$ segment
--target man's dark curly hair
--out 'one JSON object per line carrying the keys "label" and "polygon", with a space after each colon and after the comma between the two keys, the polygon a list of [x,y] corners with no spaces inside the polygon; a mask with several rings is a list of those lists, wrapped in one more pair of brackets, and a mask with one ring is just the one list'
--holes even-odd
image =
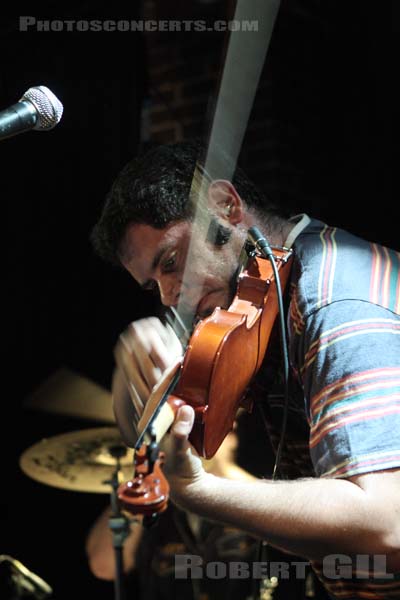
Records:
{"label": "man's dark curly hair", "polygon": [[[193,218],[196,198],[191,198],[190,191],[196,164],[202,162],[204,155],[204,148],[199,141],[192,141],[154,146],[128,163],[118,175],[108,195],[101,215],[91,234],[91,240],[97,254],[109,262],[120,265],[119,248],[128,225],[134,223],[147,224],[160,230],[173,222]],[[270,204],[256,187],[247,177],[241,169],[237,167],[231,180],[239,194],[249,208],[253,208],[259,215],[278,216],[287,216]],[[213,179],[223,178],[228,159],[220,153],[219,167],[209,177]]]}

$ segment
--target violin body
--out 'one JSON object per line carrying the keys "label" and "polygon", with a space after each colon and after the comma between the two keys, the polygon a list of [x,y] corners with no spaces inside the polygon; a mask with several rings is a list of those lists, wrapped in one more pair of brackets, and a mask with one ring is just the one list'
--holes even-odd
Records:
{"label": "violin body", "polygon": [[[199,454],[208,459],[214,455],[226,436],[232,428],[239,406],[245,406],[244,400],[248,386],[262,364],[276,317],[278,313],[278,302],[273,270],[269,260],[258,256],[249,257],[247,266],[239,276],[237,292],[228,310],[216,308],[213,313],[198,324],[191,337],[184,358],[178,383],[169,401],[174,402],[179,398],[194,408],[196,417],[194,426],[189,439]],[[274,252],[282,290],[284,290],[289,275],[292,255],[290,251],[276,250]]]}

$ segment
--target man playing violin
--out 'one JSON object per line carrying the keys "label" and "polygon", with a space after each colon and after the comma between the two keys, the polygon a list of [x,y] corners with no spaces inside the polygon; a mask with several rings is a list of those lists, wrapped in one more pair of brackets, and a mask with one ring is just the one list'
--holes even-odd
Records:
{"label": "man playing violin", "polygon": [[[127,165],[115,181],[92,237],[96,250],[103,257],[123,266],[144,289],[157,289],[165,306],[181,307],[196,320],[205,318],[217,307],[228,308],[235,292],[239,257],[251,227],[257,226],[272,246],[293,248],[294,258],[285,298],[290,362],[290,390],[287,429],[278,480],[234,481],[208,473],[188,440],[194,421],[194,410],[188,404],[178,410],[168,439],[167,470],[173,501],[182,508],[241,529],[289,553],[307,558],[333,598],[400,598],[400,257],[398,253],[303,215],[293,217],[269,203],[238,168],[230,181],[201,170],[207,202],[204,210],[210,218],[205,232],[204,220],[195,218],[196,186],[191,185],[199,153],[196,145],[186,143],[156,147]],[[172,334],[156,317],[134,322],[122,336],[119,344],[128,360],[130,369],[118,364],[114,382],[115,399],[133,389],[136,403],[143,408],[165,372],[180,360],[181,348]],[[272,391],[271,365],[276,365],[274,349],[270,347],[251,394],[262,404],[272,445],[279,437],[283,408]]]}

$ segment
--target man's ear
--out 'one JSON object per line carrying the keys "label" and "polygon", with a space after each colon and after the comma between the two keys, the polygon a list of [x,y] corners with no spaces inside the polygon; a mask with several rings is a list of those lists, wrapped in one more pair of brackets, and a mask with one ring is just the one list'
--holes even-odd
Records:
{"label": "man's ear", "polygon": [[244,205],[237,191],[231,182],[224,180],[213,180],[209,186],[208,191],[209,209],[223,220],[227,220],[230,224],[235,225],[241,222],[243,218]]}

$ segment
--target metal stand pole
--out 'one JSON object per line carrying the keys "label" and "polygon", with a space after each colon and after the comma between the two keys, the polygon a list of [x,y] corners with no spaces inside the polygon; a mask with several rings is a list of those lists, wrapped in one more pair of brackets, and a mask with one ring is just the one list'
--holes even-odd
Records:
{"label": "metal stand pole", "polygon": [[112,532],[116,571],[114,583],[115,595],[115,600],[126,600],[126,595],[123,565],[123,545],[126,538],[130,532],[130,520],[121,513],[117,492],[119,485],[118,474],[120,470],[120,465],[119,460],[126,452],[125,448],[121,447],[115,447],[110,449],[110,453],[117,459],[117,465],[112,477],[111,481],[106,481],[112,486],[111,497],[111,515],[109,521],[109,526]]}

